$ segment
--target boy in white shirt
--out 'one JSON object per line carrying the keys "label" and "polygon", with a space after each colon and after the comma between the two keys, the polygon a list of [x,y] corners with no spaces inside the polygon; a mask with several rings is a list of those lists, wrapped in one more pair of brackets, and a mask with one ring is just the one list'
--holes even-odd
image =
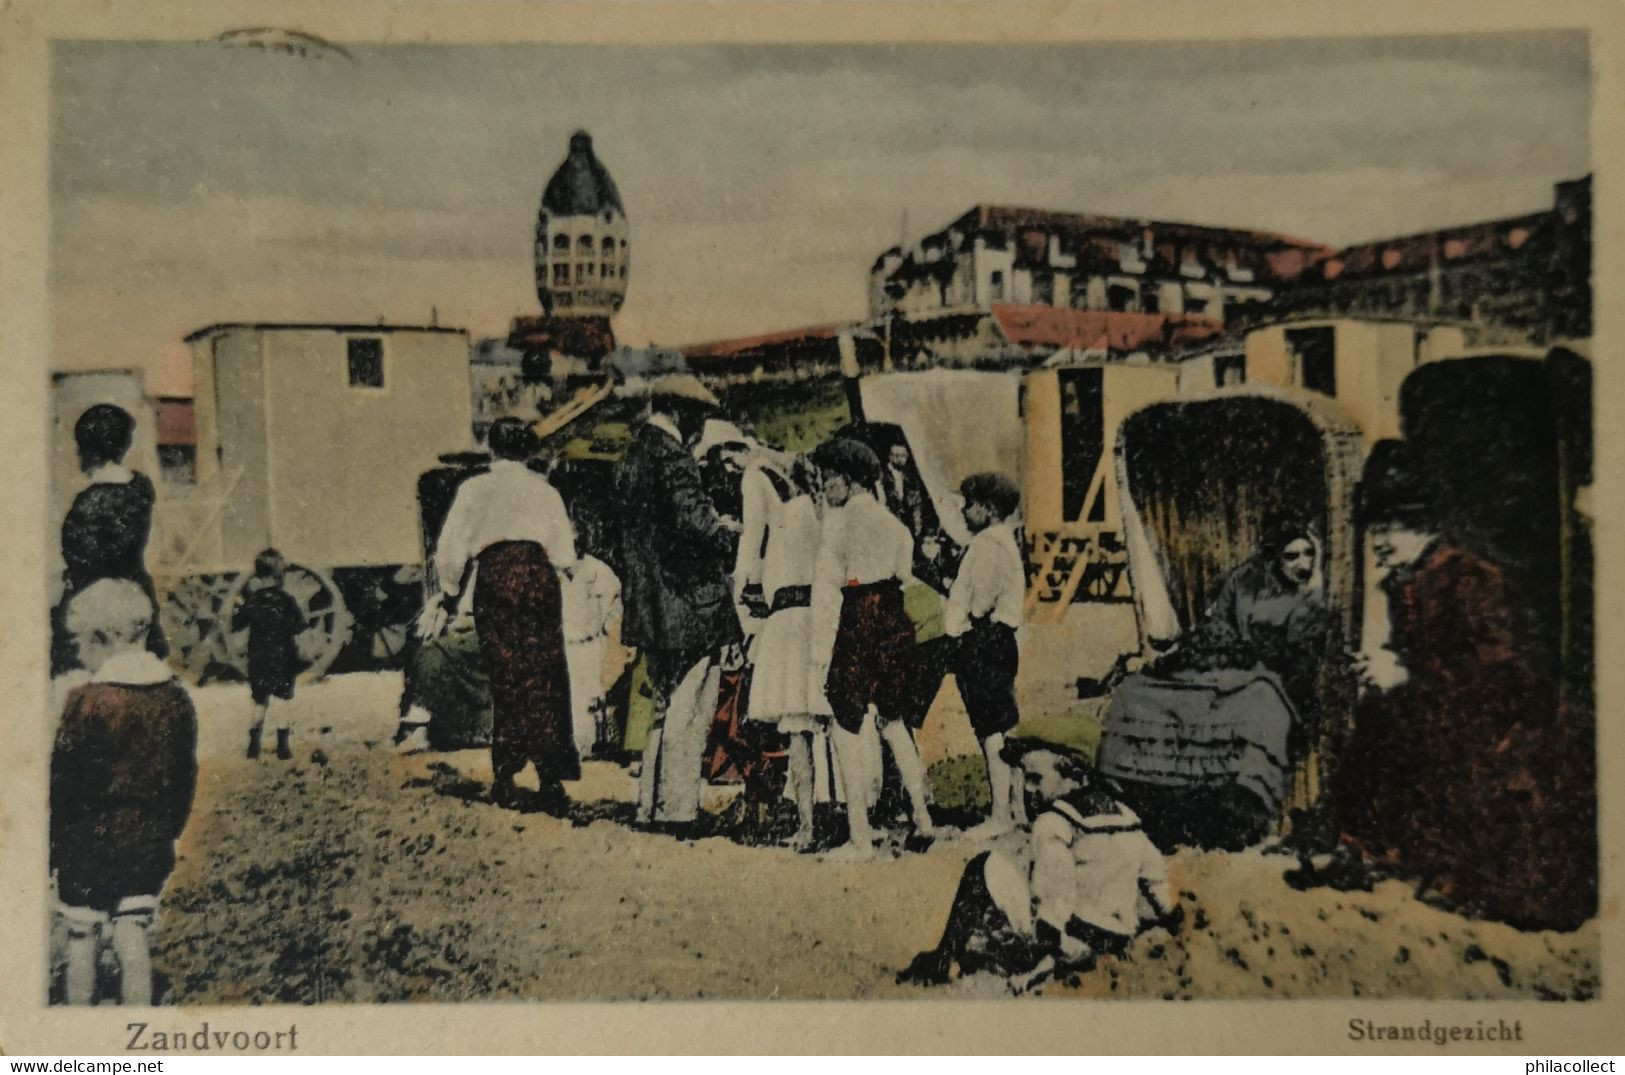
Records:
{"label": "boy in white shirt", "polygon": [[1000,755],[1007,735],[1019,720],[1014,687],[1018,664],[1017,631],[1021,623],[1026,585],[1025,560],[1015,534],[1012,520],[1021,498],[1015,483],[998,473],[979,473],[964,479],[960,488],[966,525],[973,535],[949,595],[945,611],[945,632],[958,640],[952,666],[960,694],[985,756],[990,788],[989,818],[965,834],[972,838],[988,838],[1010,830],[1022,821],[1020,790],[1014,787],[1010,770]]}
{"label": "boy in white shirt", "polygon": [[881,467],[873,451],[857,441],[840,439],[821,445],[812,458],[822,473],[826,512],[822,522],[812,592],[813,683],[822,685],[833,714],[832,728],[848,801],[850,844],[838,857],[862,858],[874,853],[877,839],[868,817],[876,774],[871,772],[872,755],[863,749],[862,734],[871,707],[882,740],[891,752],[909,797],[917,836],[928,839],[936,833],[928,809],[923,766],[904,717],[908,709],[915,633],[903,603],[903,584],[912,578],[913,536],[872,494]]}

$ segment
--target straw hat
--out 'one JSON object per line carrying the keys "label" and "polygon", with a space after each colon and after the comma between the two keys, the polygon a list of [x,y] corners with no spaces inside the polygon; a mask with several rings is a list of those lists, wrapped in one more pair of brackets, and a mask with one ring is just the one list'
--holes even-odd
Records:
{"label": "straw hat", "polygon": [[682,399],[720,408],[720,400],[692,374],[671,373],[650,377],[628,377],[619,387],[620,394],[626,398],[655,398]]}

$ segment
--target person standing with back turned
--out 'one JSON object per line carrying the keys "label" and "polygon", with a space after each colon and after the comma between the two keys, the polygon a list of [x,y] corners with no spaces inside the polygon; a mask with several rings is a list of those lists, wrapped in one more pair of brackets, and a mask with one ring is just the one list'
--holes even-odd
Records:
{"label": "person standing with back turned", "polygon": [[521,418],[503,418],[494,423],[487,437],[494,459],[489,472],[470,478],[459,488],[437,542],[434,560],[442,598],[426,610],[419,630],[427,638],[442,632],[456,606],[471,564],[474,568],[473,612],[483,660],[490,678],[493,718],[492,734],[493,802],[509,809],[521,805],[513,778],[530,763],[538,773],[541,808],[561,812],[568,802],[560,781],[580,779],[580,766],[572,729],[571,689],[565,650],[560,574],[572,571],[577,560],[573,530],[561,497],[545,477],[525,465],[537,446],[533,432]]}
{"label": "person standing with back turned", "polygon": [[[77,420],[74,431],[78,459],[88,484],[74,499],[61,527],[62,597],[53,613],[52,674],[60,675],[80,665],[64,622],[67,607],[74,595],[100,579],[126,579],[139,585],[157,608],[157,594],[145,564],[145,551],[150,534],[156,493],[150,477],[123,465],[133,439],[135,421],[125,409],[106,403],[90,406]],[[155,615],[146,636],[146,649],[160,659],[168,656],[168,647]]]}

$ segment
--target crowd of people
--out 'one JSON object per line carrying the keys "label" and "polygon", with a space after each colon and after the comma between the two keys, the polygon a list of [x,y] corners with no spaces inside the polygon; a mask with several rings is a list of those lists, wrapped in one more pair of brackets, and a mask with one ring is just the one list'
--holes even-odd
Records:
{"label": "crowd of people", "polygon": [[[824,798],[844,806],[844,831],[821,852],[828,862],[879,858],[894,845],[879,828],[894,819],[876,808],[887,759],[908,807],[904,849],[924,849],[940,834],[914,733],[951,672],[988,770],[989,813],[955,837],[1005,845],[972,859],[942,942],[901,976],[926,985],[987,968],[1029,983],[1123,949],[1143,928],[1176,927],[1161,860],[1131,811],[1076,752],[1010,736],[1020,721],[1015,689],[1026,580],[1015,482],[994,472],[971,475],[957,491],[970,543],[949,561],[938,539],[923,555],[914,531],[929,526],[904,445],[881,455],[859,435],[840,435],[804,455],[769,449],[698,404],[699,387],[652,394],[613,479],[622,643],[638,652],[657,702],[638,764],[635,827],[683,838],[715,831],[701,808],[706,746],[715,731],[726,672],[742,660],[749,672],[736,735],[752,749],[785,757],[785,782],[768,793],[793,801],[797,826],[784,842],[794,850],[818,850],[814,808]],[[584,751],[581,708],[571,696],[584,677],[569,674],[566,638],[604,630],[598,608],[576,623],[569,594],[603,589],[576,581],[582,557],[564,501],[526,460],[537,448],[525,423],[503,418],[490,428],[491,470],[462,484],[440,531],[434,561],[440,591],[419,622],[429,639],[447,629],[473,586],[471,611],[490,684],[494,804],[568,813],[564,783],[577,775]],[[427,712],[410,705],[401,744],[417,750]],[[513,779],[528,764],[535,769],[539,793],[521,794]],[[944,594],[917,576],[922,562],[935,569]]]}
{"label": "crowd of people", "polygon": [[[786,798],[796,811],[787,846],[850,862],[928,846],[943,835],[914,735],[951,672],[987,769],[988,814],[952,836],[996,845],[967,864],[941,939],[899,976],[926,985],[984,969],[1030,984],[1121,950],[1143,929],[1179,928],[1147,799],[1126,789],[1153,787],[1175,770],[1242,790],[1266,828],[1280,818],[1287,776],[1310,742],[1331,679],[1359,680],[1358,713],[1321,812],[1336,853],[1302,869],[1307,883],[1368,884],[1373,865],[1407,870],[1470,908],[1524,925],[1578,922],[1589,903],[1553,904],[1536,876],[1550,822],[1582,838],[1587,774],[1564,771],[1559,759],[1584,756],[1583,742],[1547,749],[1563,712],[1539,674],[1497,567],[1441,533],[1433,495],[1414,463],[1378,452],[1361,503],[1389,606],[1390,638],[1351,660],[1325,602],[1317,532],[1289,516],[1266,520],[1257,554],[1227,573],[1202,618],[1170,649],[1115,680],[1098,758],[1014,736],[1026,576],[1016,484],[1000,473],[971,474],[957,491],[969,544],[949,547],[902,444],[878,445],[853,429],[802,455],[763,446],[720,417],[696,380],[672,377],[651,391],[613,478],[611,527],[585,543],[559,490],[533,462],[540,446],[528,422],[500,418],[489,430],[490,467],[459,485],[433,545],[433,595],[414,626],[427,654],[461,620],[489,697],[493,804],[567,815],[583,758],[607,737],[611,627],[636,655],[655,705],[636,768],[635,826],[684,839],[718,831],[701,804],[720,710],[731,709],[747,803],[769,809]],[[197,720],[190,697],[169,666],[145,551],[155,497],[151,481],[123,466],[135,424],[126,411],[106,405],[89,408],[74,428],[85,483],[63,519],[61,593],[53,605],[51,656],[60,717],[51,767],[51,870],[60,906],[67,1002],[92,1001],[102,941],[116,952],[124,1003],[152,1000],[147,938],[197,784]],[[304,616],[285,586],[285,558],[264,549],[227,618],[246,637],[252,711],[246,756],[259,759],[266,724],[276,732],[275,758],[292,758],[289,707],[298,677]],[[399,741],[406,752],[426,747],[437,703],[409,666]],[[886,832],[898,817],[878,808],[888,761],[908,814],[901,842]],[[819,840],[819,803],[845,815],[836,837]],[[753,780],[783,762],[783,782]],[[516,779],[533,769],[534,793]]]}
{"label": "crowd of people", "polygon": [[[888,450],[886,463],[860,436],[839,436],[800,456],[768,448],[717,416],[697,382],[672,377],[651,394],[613,479],[614,529],[604,561],[585,554],[564,501],[542,473],[526,464],[539,448],[527,423],[498,419],[488,433],[492,467],[459,486],[434,547],[437,594],[418,621],[419,636],[434,641],[466,610],[475,626],[490,697],[494,803],[559,812],[568,806],[562,784],[579,776],[580,759],[603,736],[604,644],[613,617],[605,593],[619,609],[619,641],[636,652],[656,705],[638,761],[636,825],[684,837],[709,829],[700,807],[707,751],[729,674],[745,669],[749,689],[739,692],[736,739],[784,766],[783,793],[797,808],[791,847],[815,847],[815,805],[831,799],[845,805],[846,840],[828,853],[857,859],[874,855],[883,841],[873,819],[888,760],[909,806],[910,844],[922,847],[938,835],[915,734],[948,672],[953,672],[989,767],[992,813],[973,835],[993,835],[1016,825],[1016,795],[1000,749],[1019,718],[1014,695],[1026,571],[1016,521],[1020,492],[1005,475],[975,474],[960,489],[966,526],[975,536],[949,573],[941,541],[928,532],[923,486],[909,469],[906,444]],[[424,748],[434,713],[419,697],[403,705],[402,747]],[[513,778],[529,765],[537,775],[538,793],[520,793]],[[946,594],[917,576],[921,564],[931,565]]]}

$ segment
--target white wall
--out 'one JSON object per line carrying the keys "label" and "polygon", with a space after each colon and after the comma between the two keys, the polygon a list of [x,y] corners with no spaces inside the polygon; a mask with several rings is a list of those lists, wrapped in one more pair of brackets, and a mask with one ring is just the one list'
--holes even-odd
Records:
{"label": "white wall", "polygon": [[[330,567],[415,563],[421,561],[416,490],[419,474],[437,466],[439,454],[471,448],[471,411],[468,390],[468,339],[462,332],[394,331],[346,333],[315,329],[268,331],[264,340],[268,523],[270,542],[294,560]],[[352,336],[373,336],[384,340],[384,387],[353,387],[349,384],[346,341]]]}

